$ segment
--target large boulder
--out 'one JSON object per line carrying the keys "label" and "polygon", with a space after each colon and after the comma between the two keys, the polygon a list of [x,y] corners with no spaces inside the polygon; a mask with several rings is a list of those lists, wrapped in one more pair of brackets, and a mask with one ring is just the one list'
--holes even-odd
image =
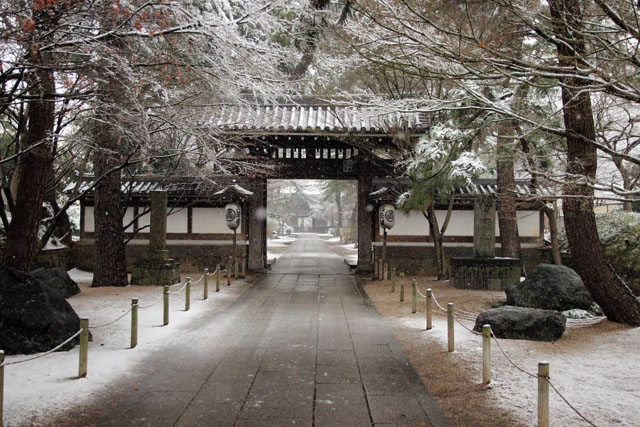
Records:
{"label": "large boulder", "polygon": [[[80,319],[73,309],[61,294],[43,283],[31,274],[18,271],[0,265],[0,350],[4,350],[6,354],[31,354],[49,350],[66,340],[80,329]],[[64,350],[71,349],[78,338],[65,346]]]}
{"label": "large boulder", "polygon": [[81,292],[76,282],[74,282],[63,268],[41,268],[29,272],[29,274],[40,280],[44,284],[60,293],[64,298],[68,298]]}
{"label": "large boulder", "polygon": [[542,264],[532,270],[524,281],[511,286],[505,289],[508,305],[562,311],[577,309],[589,310],[594,302],[590,294],[584,285],[581,278],[574,270],[562,265]]}
{"label": "large boulder", "polygon": [[504,306],[503,307],[486,310],[478,315],[474,328],[475,331],[482,332],[482,325],[489,324],[495,336],[499,338],[532,340],[537,341],[555,341],[561,337],[566,327],[566,319],[561,313],[554,311],[522,307]]}

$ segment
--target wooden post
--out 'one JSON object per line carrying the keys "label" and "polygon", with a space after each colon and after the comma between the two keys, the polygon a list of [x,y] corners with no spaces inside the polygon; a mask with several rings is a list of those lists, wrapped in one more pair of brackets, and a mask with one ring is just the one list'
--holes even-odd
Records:
{"label": "wooden post", "polygon": [[208,282],[209,270],[210,269],[206,268],[204,270],[204,274],[203,281],[204,279],[203,288],[203,300],[207,300],[208,298]]}
{"label": "wooden post", "polygon": [[221,269],[219,264],[218,263],[216,270],[216,292],[218,292],[220,291],[221,273]]}
{"label": "wooden post", "polygon": [[187,276],[186,280],[187,280],[186,284],[185,295],[185,311],[189,311],[190,309],[190,298],[191,282],[191,278]]}
{"label": "wooden post", "polygon": [[433,311],[433,307],[432,288],[431,290],[430,288],[426,290],[426,329],[429,330],[433,328],[432,320],[433,314],[432,309]]}
{"label": "wooden post", "polygon": [[376,280],[378,277],[378,272],[379,262],[377,257],[375,257],[374,260],[373,265],[374,269],[373,274],[373,278],[371,279]]}
{"label": "wooden post", "polygon": [[383,226],[383,237],[382,252],[380,262],[380,268],[379,273],[381,277],[380,279],[382,280],[386,280],[386,275],[384,275],[384,266],[387,260],[387,228]]}
{"label": "wooden post", "polygon": [[4,359],[5,355],[3,350],[0,350],[0,427],[4,426],[3,425],[3,401],[4,379],[4,366],[1,365],[4,363]]}
{"label": "wooden post", "polygon": [[491,327],[488,323],[482,326],[483,344],[483,359],[482,380],[483,384],[489,384],[491,381]]}
{"label": "wooden post", "polygon": [[233,257],[229,257],[229,260],[227,266],[227,286],[230,286],[231,284],[231,278],[233,267]]}
{"label": "wooden post", "polygon": [[447,305],[447,312],[448,334],[448,351],[452,353],[455,349],[454,334],[454,318],[453,311],[454,305],[451,301]]}
{"label": "wooden post", "polygon": [[380,258],[379,260],[378,273],[378,280],[384,280],[384,262],[383,258]]}
{"label": "wooden post", "polygon": [[138,328],[138,299],[132,299],[131,320],[131,333],[130,348],[134,348],[137,346]]}
{"label": "wooden post", "polygon": [[404,273],[401,273],[400,293],[400,302],[404,302],[404,295],[405,291],[404,282]]}
{"label": "wooden post", "polygon": [[243,256],[243,258],[241,258],[241,278],[246,278],[246,260]]}
{"label": "wooden post", "polygon": [[415,314],[417,311],[417,283],[416,279],[412,279],[412,314]]}
{"label": "wooden post", "polygon": [[170,286],[166,285],[163,288],[163,326],[165,326],[169,324],[169,287]]}
{"label": "wooden post", "polygon": [[[234,274],[234,278],[236,281],[238,277],[238,273],[237,252],[237,230],[233,228],[233,255],[231,261],[231,265],[233,268]],[[231,271],[231,269],[228,270]]]}
{"label": "wooden post", "polygon": [[391,282],[391,292],[394,293],[395,291],[396,284],[396,280],[395,267],[392,271]]}
{"label": "wooden post", "polygon": [[388,280],[389,278],[389,267],[388,263],[384,263],[384,271],[383,278],[384,280]]}
{"label": "wooden post", "polygon": [[240,259],[236,258],[234,264],[234,280],[237,280],[239,276],[239,260]]}
{"label": "wooden post", "polygon": [[85,318],[80,318],[80,326],[82,330],[80,334],[79,357],[79,365],[78,378],[84,378],[87,376],[88,360],[88,348],[89,326],[89,320]]}
{"label": "wooden post", "polygon": [[538,427],[549,427],[549,384],[548,380],[550,371],[549,362],[544,361],[538,363]]}

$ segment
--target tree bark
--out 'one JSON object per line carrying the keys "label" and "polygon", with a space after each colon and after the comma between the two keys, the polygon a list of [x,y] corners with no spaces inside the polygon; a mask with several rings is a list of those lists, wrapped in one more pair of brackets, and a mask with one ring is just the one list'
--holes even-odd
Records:
{"label": "tree bark", "polygon": [[509,121],[501,127],[497,140],[497,182],[498,192],[497,201],[498,221],[500,233],[500,239],[503,257],[517,258],[521,258],[521,248],[517,222],[516,205],[516,189],[514,169],[514,128]]}
{"label": "tree bark", "polygon": [[429,224],[430,232],[434,245],[434,261],[436,265],[437,273],[437,280],[446,280],[448,277],[445,266],[445,259],[443,245],[443,233],[440,229],[435,210],[435,202],[431,201],[423,213]]}
{"label": "tree bark", "polygon": [[[56,196],[55,185],[53,184],[55,181],[55,173],[53,167],[53,161],[49,166],[48,177],[48,184],[45,188],[44,201],[50,204],[52,210],[54,215],[60,215],[60,219],[54,222],[56,224],[50,224],[51,227],[54,227],[54,231],[49,236],[54,235],[60,239],[61,243],[68,245],[72,244],[72,226],[67,212],[60,212],[60,207],[57,201]],[[46,245],[47,241],[40,241],[38,246],[43,247]]]}
{"label": "tree bark", "polygon": [[[128,286],[126,267],[126,258],[122,217],[123,208],[122,203],[120,171],[108,174],[95,188],[95,266],[92,287],[105,286]],[[119,150],[120,136],[107,117],[101,117],[96,122],[95,138],[100,148],[94,151],[94,166],[95,176],[101,176],[117,167],[121,161],[121,156]]]}
{"label": "tree bark", "polygon": [[568,181],[564,188],[563,207],[567,237],[576,270],[583,280],[588,290],[610,320],[638,326],[640,322],[640,303],[625,284],[617,275],[607,259],[597,231],[593,206],[594,190],[587,184],[595,179],[597,164],[596,146],[591,142],[595,140],[595,129],[591,102],[589,93],[581,90],[585,84],[581,82],[578,70],[577,57],[585,52],[585,45],[581,30],[583,17],[578,0],[550,0],[549,5],[555,34],[561,42],[557,44],[558,61],[561,66],[576,70],[574,75],[563,79],[562,97],[565,128],[567,132],[567,164]]}
{"label": "tree bark", "polygon": [[38,248],[38,232],[41,216],[41,211],[48,174],[53,158],[51,146],[51,136],[54,124],[54,96],[55,92],[53,72],[47,69],[36,45],[30,49],[32,63],[43,66],[32,73],[29,79],[29,83],[32,87],[30,93],[35,99],[29,101],[27,112],[27,125],[25,137],[21,147],[28,150],[22,157],[16,187],[16,199],[11,224],[8,231],[3,262],[8,266],[19,270],[28,271]]}
{"label": "tree bark", "polygon": [[552,257],[554,264],[558,265],[562,265],[562,261],[559,244],[558,237],[558,225],[556,213],[556,209],[554,209],[546,205],[544,202],[540,201],[540,208],[547,217],[548,221],[549,221],[552,252]]}

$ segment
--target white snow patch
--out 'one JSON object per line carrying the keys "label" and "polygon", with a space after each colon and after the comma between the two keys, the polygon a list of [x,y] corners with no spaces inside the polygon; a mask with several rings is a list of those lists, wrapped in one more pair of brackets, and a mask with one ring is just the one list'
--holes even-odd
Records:
{"label": "white snow patch", "polygon": [[[227,307],[250,286],[248,282],[239,281],[230,287],[222,287],[220,292],[211,294],[206,302],[196,295],[201,291],[202,282],[193,286],[191,310],[184,313],[184,293],[170,295],[170,324],[162,328],[162,287],[149,286],[109,287],[89,288],[93,273],[74,269],[69,272],[71,278],[79,283],[81,293],[67,299],[79,316],[89,318],[90,325],[101,325],[114,320],[129,310],[132,298],[138,298],[140,307],[156,304],[149,308],[139,310],[138,346],[130,350],[130,314],[126,315],[113,325],[91,329],[94,341],[89,343],[88,368],[87,378],[78,380],[78,347],[66,352],[57,352],[32,361],[5,367],[4,402],[4,426],[35,425],[50,422],[52,418],[73,407],[87,402],[109,388],[111,383],[125,375],[136,375],[136,366],[144,361],[149,354],[174,345],[182,339],[185,327],[207,313],[220,311]],[[5,357],[7,362],[23,360],[33,356],[16,355]],[[194,282],[200,275],[192,274]]]}
{"label": "white snow patch", "polygon": [[[606,321],[599,328],[568,328],[558,342],[541,342],[501,339],[500,344],[510,358],[520,367],[535,375],[538,362],[545,360],[550,362],[552,383],[581,413],[597,425],[637,426],[639,421],[637,403],[640,399],[640,328],[631,328]],[[514,415],[526,425],[536,425],[537,379],[526,375],[510,364],[492,340],[492,386],[487,388],[487,397]],[[477,380],[480,385],[482,374],[482,360],[481,337],[469,332],[455,323],[455,350],[450,357],[470,361],[472,368],[464,374]],[[433,320],[433,329],[426,331],[426,321],[424,315],[398,318],[393,320],[403,327],[424,330],[424,348],[447,350],[447,326],[446,315],[436,310]],[[584,426],[584,422],[552,390],[550,401],[551,423],[560,426]],[[473,328],[472,322],[462,320],[468,328]]]}

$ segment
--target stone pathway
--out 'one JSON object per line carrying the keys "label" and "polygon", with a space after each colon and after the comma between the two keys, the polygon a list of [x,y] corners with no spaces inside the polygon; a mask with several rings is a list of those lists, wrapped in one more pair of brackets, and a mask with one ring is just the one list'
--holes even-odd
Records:
{"label": "stone pathway", "polygon": [[[153,356],[140,374],[125,381],[130,384],[135,381],[136,391],[120,395],[117,401],[94,414],[92,422],[98,425],[199,426],[294,426],[447,425],[440,409],[429,395],[381,318],[358,287],[346,264],[321,240],[314,235],[302,235],[281,257],[271,273],[251,288],[226,311],[210,319],[201,319],[196,332],[185,332],[184,343],[161,356]],[[87,420],[76,420],[86,425]]]}

